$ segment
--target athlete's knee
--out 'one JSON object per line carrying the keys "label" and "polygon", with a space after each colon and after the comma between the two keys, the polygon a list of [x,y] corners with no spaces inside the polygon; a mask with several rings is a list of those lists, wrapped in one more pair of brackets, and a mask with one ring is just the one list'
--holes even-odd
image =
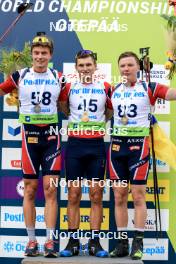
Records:
{"label": "athlete's knee", "polygon": [[145,193],[141,190],[142,191],[138,190],[133,190],[132,192],[132,196],[134,204],[134,206],[143,206],[141,205],[145,204]]}
{"label": "athlete's knee", "polygon": [[35,199],[35,195],[37,190],[37,186],[30,184],[25,184],[24,187],[24,198],[30,200],[34,200]]}
{"label": "athlete's knee", "polygon": [[57,199],[57,187],[54,186],[49,184],[45,184],[44,187],[44,195],[46,200],[50,199],[55,200]]}
{"label": "athlete's knee", "polygon": [[80,203],[81,197],[81,190],[79,188],[75,188],[71,187],[73,188],[69,188],[68,194],[68,198],[69,204],[73,205],[78,204]]}
{"label": "athlete's knee", "polygon": [[102,194],[103,190],[101,189],[97,189],[99,190],[91,190],[89,194],[90,200],[92,203],[100,203],[98,204],[102,203]]}
{"label": "athlete's knee", "polygon": [[124,189],[124,191],[120,190],[122,191],[115,191],[114,194],[115,206],[122,206],[127,204],[127,200],[128,194]]}

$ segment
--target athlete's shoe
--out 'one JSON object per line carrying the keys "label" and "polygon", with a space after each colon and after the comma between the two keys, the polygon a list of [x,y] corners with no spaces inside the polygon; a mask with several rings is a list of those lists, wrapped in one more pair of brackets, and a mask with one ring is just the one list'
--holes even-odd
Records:
{"label": "athlete's shoe", "polygon": [[34,257],[39,255],[38,246],[38,244],[36,240],[30,240],[27,245],[25,251],[24,255],[27,256]]}
{"label": "athlete's shoe", "polygon": [[113,258],[118,257],[124,257],[129,255],[129,244],[128,239],[118,239],[117,242],[117,244],[115,248],[112,252],[110,252],[109,256]]}
{"label": "athlete's shoe", "polygon": [[47,240],[44,245],[44,257],[51,258],[56,258],[58,256],[57,253],[54,248],[54,241],[52,240]]}
{"label": "athlete's shoe", "polygon": [[79,240],[69,239],[69,241],[65,249],[60,252],[60,257],[67,257],[78,256],[79,254],[80,244]]}
{"label": "athlete's shoe", "polygon": [[100,240],[95,240],[91,239],[90,241],[89,239],[88,245],[88,249],[89,255],[103,258],[106,257],[108,257],[108,252],[103,249],[99,241]]}
{"label": "athlete's shoe", "polygon": [[134,260],[138,260],[142,259],[143,253],[143,238],[134,237],[136,238],[133,239],[131,252],[130,257]]}

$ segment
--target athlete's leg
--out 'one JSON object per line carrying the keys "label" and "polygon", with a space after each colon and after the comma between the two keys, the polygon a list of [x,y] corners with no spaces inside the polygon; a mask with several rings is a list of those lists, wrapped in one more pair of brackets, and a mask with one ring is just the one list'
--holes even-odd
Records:
{"label": "athlete's leg", "polygon": [[93,230],[100,230],[102,221],[103,221],[103,208],[102,203],[103,191],[103,187],[100,186],[99,182],[96,182],[94,181],[90,183],[90,191],[89,195],[91,203],[90,220],[90,228]]}
{"label": "athlete's leg", "polygon": [[57,217],[58,208],[57,197],[57,186],[53,183],[55,182],[57,183],[58,176],[47,175],[43,177],[43,185],[45,200],[45,211],[44,209],[45,220],[46,226],[48,229],[55,230],[56,223]]}
{"label": "athlete's leg", "polygon": [[126,257],[129,253],[129,247],[127,231],[128,219],[128,210],[127,206],[128,198],[128,183],[129,179],[128,162],[127,157],[128,153],[128,149],[126,149],[126,144],[123,144],[123,141],[119,138],[115,138],[117,139],[113,139],[110,148],[109,157],[109,161],[110,177],[113,182],[113,186],[115,205],[115,219],[117,228],[118,236],[116,242],[116,246],[112,252],[110,252],[110,257]]}
{"label": "athlete's leg", "polygon": [[146,185],[131,185],[131,191],[133,199],[135,212],[134,215],[134,223],[135,229],[144,229],[147,216],[146,198]]}
{"label": "athlete's leg", "polygon": [[36,179],[24,179],[24,192],[23,205],[24,219],[28,236],[29,240],[29,241],[27,244],[25,251],[25,256],[37,256],[39,253],[38,248],[38,244],[36,240],[35,233],[35,226],[36,216],[35,201],[35,197],[38,185],[38,180]]}
{"label": "athlete's leg", "polygon": [[38,185],[38,180],[36,179],[24,179],[24,193],[23,206],[24,216],[25,224],[27,228],[35,228],[36,211],[35,208],[35,197]]}
{"label": "athlete's leg", "polygon": [[143,137],[145,138],[140,138],[140,145],[138,142],[138,146],[139,150],[133,151],[131,153],[130,161],[129,165],[130,175],[131,190],[134,206],[134,227],[135,229],[134,236],[132,244],[131,254],[130,254],[132,259],[141,259],[143,255],[143,245],[144,229],[147,216],[146,197],[146,186],[149,168],[149,148],[148,137]]}
{"label": "athlete's leg", "polygon": [[104,143],[102,139],[98,139],[96,140],[90,144],[89,149],[90,147],[90,153],[86,158],[87,163],[86,170],[87,179],[90,181],[90,190],[89,195],[91,203],[90,220],[90,229],[92,230],[92,234],[91,239],[90,239],[88,244],[89,254],[98,257],[106,257],[108,256],[108,252],[103,249],[100,242],[99,235],[101,227],[101,223],[103,222],[103,208],[102,203],[103,193],[103,189],[105,184],[104,179],[105,172],[106,156],[105,147]]}
{"label": "athlete's leg", "polygon": [[117,227],[118,228],[126,230],[128,223],[128,210],[127,206],[128,198],[128,186],[126,187],[120,187],[118,186],[118,182],[114,182],[114,187],[113,187],[115,203],[115,219]]}
{"label": "athlete's leg", "polygon": [[39,140],[38,136],[34,135],[36,127],[25,125],[23,126],[22,137],[22,164],[24,183],[24,195],[23,204],[24,218],[27,231],[29,240],[29,242],[26,248],[25,255],[30,256],[34,256],[38,254],[38,248],[35,236],[35,221],[36,217],[35,202],[35,197],[38,185],[38,178],[40,153],[38,149],[38,140]]}
{"label": "athlete's leg", "polygon": [[147,216],[146,197],[146,185],[131,185],[131,189],[134,205],[134,226],[135,228],[133,240],[132,244],[131,253],[130,255],[132,259],[141,259],[143,255],[143,245],[144,229]]}
{"label": "athlete's leg", "polygon": [[[45,200],[45,207],[44,211],[46,227],[46,241],[44,247],[44,257],[57,257],[57,253],[55,250],[54,244],[55,230],[57,218],[58,209],[57,196],[58,178],[60,174],[61,161],[60,150],[60,140],[58,135],[52,135],[48,134],[48,129],[50,132],[49,126],[43,129],[42,146],[42,154],[41,163],[43,179],[43,185]],[[53,127],[57,127],[54,124]]]}
{"label": "athlete's leg", "polygon": [[67,245],[64,250],[61,251],[60,254],[61,257],[70,257],[74,255],[78,255],[79,253],[79,249],[80,245],[79,241],[79,237],[77,237],[77,232],[79,228],[80,220],[80,202],[82,193],[81,190],[81,180],[84,174],[84,165],[82,161],[81,155],[82,155],[84,149],[82,148],[81,143],[78,139],[73,138],[69,138],[68,142],[67,143],[67,147],[65,157],[65,162],[66,176],[68,191],[67,216],[68,214],[68,230],[69,240]]}
{"label": "athlete's leg", "polygon": [[79,182],[78,187],[75,187],[75,182],[68,181],[68,203],[67,207],[68,221],[68,228],[71,229],[79,229],[80,219],[80,202],[82,194],[81,191],[81,182]]}

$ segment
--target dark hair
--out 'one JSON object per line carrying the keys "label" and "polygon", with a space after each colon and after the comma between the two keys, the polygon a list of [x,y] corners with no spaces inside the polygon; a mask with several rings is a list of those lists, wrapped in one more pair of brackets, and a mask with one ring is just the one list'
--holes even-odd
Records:
{"label": "dark hair", "polygon": [[140,65],[140,61],[138,57],[135,53],[131,51],[126,51],[128,52],[121,53],[118,58],[118,65],[120,61],[120,60],[124,58],[131,57],[133,57],[136,61],[138,65]]}
{"label": "dark hair", "polygon": [[38,46],[47,47],[49,48],[51,54],[53,53],[53,49],[54,49],[53,45],[53,41],[48,37],[46,36],[45,32],[37,32],[37,34],[32,41],[31,50],[32,53],[33,48]]}
{"label": "dark hair", "polygon": [[91,57],[96,65],[97,58],[97,54],[90,50],[81,50],[76,54],[75,58],[75,62],[77,65],[77,60],[81,58],[86,58]]}

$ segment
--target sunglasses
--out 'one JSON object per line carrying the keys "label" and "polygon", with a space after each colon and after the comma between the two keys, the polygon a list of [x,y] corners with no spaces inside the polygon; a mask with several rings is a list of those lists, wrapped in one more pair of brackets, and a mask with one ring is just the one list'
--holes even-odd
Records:
{"label": "sunglasses", "polygon": [[94,58],[95,62],[97,59],[97,54],[90,50],[83,50],[79,51],[76,55],[75,59],[77,59],[85,55],[89,55]]}
{"label": "sunglasses", "polygon": [[45,36],[37,36],[33,39],[32,44],[34,44],[39,43],[51,45],[51,41]]}

